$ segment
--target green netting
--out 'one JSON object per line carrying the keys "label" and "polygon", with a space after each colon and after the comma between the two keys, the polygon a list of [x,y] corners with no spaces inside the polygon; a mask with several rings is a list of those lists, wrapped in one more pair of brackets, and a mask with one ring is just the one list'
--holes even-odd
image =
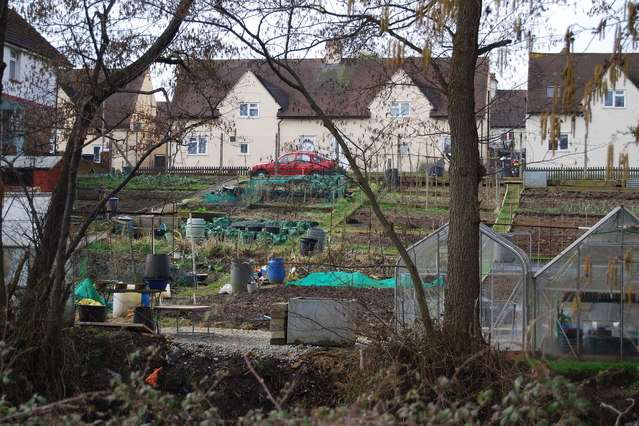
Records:
{"label": "green netting", "polygon": [[209,204],[229,204],[242,203],[249,204],[264,201],[282,199],[298,198],[303,200],[308,199],[320,199],[331,201],[344,196],[347,186],[347,180],[345,176],[339,175],[310,175],[276,176],[264,178],[253,178],[244,186],[233,188],[224,188],[217,192],[203,195],[203,202]]}
{"label": "green netting", "polygon": [[383,280],[378,280],[370,277],[360,272],[354,272],[335,271],[331,272],[318,272],[309,274],[305,278],[287,283],[288,286],[321,287],[342,287],[365,288],[393,288],[395,285],[395,278],[391,278]]}
{"label": "green netting", "polygon": [[[265,244],[282,244],[291,238],[296,236],[303,235],[308,229],[320,225],[315,221],[286,221],[268,220],[264,219],[260,220],[242,220],[232,221],[230,217],[225,216],[206,223],[206,231],[208,238],[215,238],[223,240],[229,240],[238,241],[245,244],[249,244],[256,241]],[[181,225],[183,235],[186,232],[185,227],[186,225],[184,221]]]}

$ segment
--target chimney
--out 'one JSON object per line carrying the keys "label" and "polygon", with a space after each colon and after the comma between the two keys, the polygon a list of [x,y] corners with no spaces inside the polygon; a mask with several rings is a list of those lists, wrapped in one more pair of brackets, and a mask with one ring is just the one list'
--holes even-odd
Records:
{"label": "chimney", "polygon": [[324,62],[327,64],[340,64],[342,57],[342,47],[340,41],[336,40],[328,40],[325,44],[325,51]]}
{"label": "chimney", "polygon": [[490,92],[490,100],[491,100],[497,95],[498,87],[498,82],[494,73],[490,73],[489,78],[489,84],[488,89]]}

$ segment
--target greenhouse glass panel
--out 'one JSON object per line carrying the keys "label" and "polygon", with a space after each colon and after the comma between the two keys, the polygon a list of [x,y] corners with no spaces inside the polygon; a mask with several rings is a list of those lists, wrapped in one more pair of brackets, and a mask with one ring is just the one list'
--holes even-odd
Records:
{"label": "greenhouse glass panel", "polygon": [[617,207],[539,271],[534,278],[534,309],[531,320],[534,324],[534,347],[537,352],[547,356],[585,358],[626,358],[638,356],[637,345],[639,337],[639,298],[636,294],[639,289],[639,219],[624,207]]}
{"label": "greenhouse glass panel", "polygon": [[[525,339],[524,327],[526,314],[525,297],[529,267],[526,255],[510,241],[486,226],[480,225],[480,274],[478,278],[480,283],[480,322],[484,338],[495,345],[507,349],[522,350]],[[441,321],[444,313],[448,263],[448,225],[445,225],[427,237],[407,249],[416,264],[423,285],[431,317],[436,321]],[[420,316],[416,301],[414,286],[408,271],[401,260],[397,262],[396,271],[395,314],[399,326],[406,327],[412,326]]]}

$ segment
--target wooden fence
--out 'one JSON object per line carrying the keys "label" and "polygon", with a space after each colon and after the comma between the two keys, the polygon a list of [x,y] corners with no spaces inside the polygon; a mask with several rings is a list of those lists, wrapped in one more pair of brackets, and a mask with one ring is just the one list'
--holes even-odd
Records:
{"label": "wooden fence", "polygon": [[524,169],[524,173],[530,172],[534,173],[545,172],[548,180],[556,180],[560,181],[573,180],[616,180],[635,179],[639,178],[639,167],[634,167],[626,169],[618,167],[608,169],[605,167],[590,167],[586,169],[578,167],[528,167]]}
{"label": "wooden fence", "polygon": [[154,175],[158,174],[181,175],[203,175],[226,176],[248,176],[250,172],[249,168],[238,166],[236,167],[175,167],[166,169],[152,168],[140,168],[137,172],[138,175]]}

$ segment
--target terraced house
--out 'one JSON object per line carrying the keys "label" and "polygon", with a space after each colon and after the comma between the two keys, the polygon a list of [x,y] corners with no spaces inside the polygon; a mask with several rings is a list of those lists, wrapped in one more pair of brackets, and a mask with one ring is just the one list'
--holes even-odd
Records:
{"label": "terraced house", "polygon": [[[123,170],[132,168],[142,157],[150,145],[157,143],[157,107],[155,97],[150,93],[153,89],[151,74],[147,71],[127,85],[124,89],[108,98],[101,107],[93,123],[82,152],[83,158],[106,169]],[[90,71],[74,69],[62,74],[59,95],[59,101],[61,108],[67,111],[73,111],[72,101],[81,91]],[[144,160],[143,166],[162,168],[166,167],[166,147],[160,147]],[[58,151],[65,151],[67,138],[62,131]],[[73,113],[67,113],[66,117],[73,118]],[[66,129],[70,129],[70,120]]]}
{"label": "terraced house", "polygon": [[[613,165],[618,167],[620,154],[628,154],[630,167],[639,164],[639,145],[633,129],[639,125],[639,53],[624,53],[622,60],[612,63],[610,53],[582,53],[564,54],[531,53],[529,57],[528,92],[526,131],[526,158],[528,166],[604,167],[608,164],[609,149],[613,155]],[[589,94],[593,92],[589,87],[597,69],[604,75],[603,82],[593,95],[588,107]],[[550,137],[551,123],[553,112],[557,118],[558,136],[555,141]],[[567,83],[563,73],[568,63],[573,74],[572,81]],[[572,99],[567,99],[566,94],[572,94]]]}
{"label": "terraced house", "polygon": [[[178,72],[175,94],[170,107],[171,115],[186,126],[194,126],[181,142],[171,144],[168,149],[170,166],[246,166],[275,158],[288,151],[299,150],[317,151],[332,158],[339,157],[339,150],[330,132],[324,127],[307,101],[300,93],[284,84],[265,62],[260,60],[202,60],[188,64],[189,72]],[[334,119],[360,164],[372,170],[384,169],[390,165],[405,170],[415,170],[450,153],[451,141],[448,133],[447,102],[431,66],[424,72],[420,58],[407,58],[398,67],[391,59],[368,58],[342,58],[338,51],[328,48],[326,58],[293,60],[289,63],[304,82],[307,89],[328,116]],[[475,75],[477,122],[480,138],[486,138],[488,129],[485,111],[489,81],[488,64],[486,60],[479,64]],[[449,72],[449,61],[440,58],[437,63],[444,73]],[[486,158],[486,143],[479,147],[482,158]]]}
{"label": "terraced house", "polygon": [[3,91],[0,106],[0,151],[4,154],[45,154],[50,152],[55,144],[56,104],[58,83],[55,70],[57,66],[69,65],[67,59],[13,9],[9,9],[8,14],[5,41],[3,48],[3,55],[6,66],[3,76]]}

